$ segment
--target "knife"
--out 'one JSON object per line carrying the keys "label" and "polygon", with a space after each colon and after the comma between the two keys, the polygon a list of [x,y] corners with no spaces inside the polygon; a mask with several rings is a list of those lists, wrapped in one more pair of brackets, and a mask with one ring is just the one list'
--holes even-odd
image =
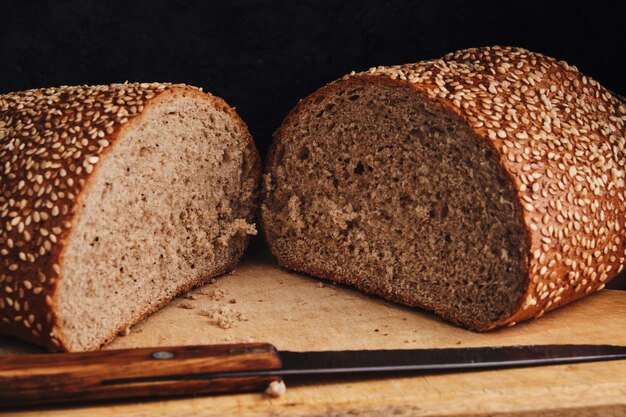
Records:
{"label": "knife", "polygon": [[19,355],[0,357],[0,406],[19,406],[45,403],[80,402],[116,399],[143,398],[264,390],[271,382],[294,377],[302,378],[329,375],[352,375],[450,371],[465,371],[626,359],[626,346],[596,345],[544,345],[432,349],[328,351],[302,352],[278,351],[271,344],[261,343],[206,345],[112,350],[78,353]]}

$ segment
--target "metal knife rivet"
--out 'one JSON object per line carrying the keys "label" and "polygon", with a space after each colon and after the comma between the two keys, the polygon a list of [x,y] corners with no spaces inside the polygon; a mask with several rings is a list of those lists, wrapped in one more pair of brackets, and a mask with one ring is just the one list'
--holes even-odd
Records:
{"label": "metal knife rivet", "polygon": [[156,351],[158,352],[153,352],[151,356],[155,359],[170,359],[174,357],[175,356],[174,353],[167,351]]}

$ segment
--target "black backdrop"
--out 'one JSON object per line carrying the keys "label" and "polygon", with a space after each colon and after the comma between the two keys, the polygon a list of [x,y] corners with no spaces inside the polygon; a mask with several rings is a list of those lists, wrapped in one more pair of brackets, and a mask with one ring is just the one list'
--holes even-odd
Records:
{"label": "black backdrop", "polygon": [[618,2],[532,1],[354,0],[342,1],[320,0],[204,0],[142,0],[130,1],[80,0],[39,1],[0,0],[0,93],[42,86],[129,81],[174,81],[197,85],[226,99],[248,124],[261,152],[265,152],[273,131],[297,100],[326,83],[352,70],[363,70],[375,65],[403,63],[437,57],[455,49],[496,44],[521,46],[566,60],[614,91],[626,95],[626,24]]}
{"label": "black backdrop", "polygon": [[[566,60],[619,94],[626,95],[626,26],[619,2],[534,1],[352,0],[343,1],[321,0],[179,0],[138,0],[134,1],[76,0],[40,1],[0,0],[0,93],[30,88],[66,84],[90,84],[128,81],[169,81],[193,84],[224,98],[235,107],[248,125],[261,153],[265,153],[273,131],[292,106],[301,98],[322,85],[352,70],[363,70],[375,65],[396,64],[437,57],[455,49],[495,44],[521,46]],[[626,287],[626,277],[612,285]]]}

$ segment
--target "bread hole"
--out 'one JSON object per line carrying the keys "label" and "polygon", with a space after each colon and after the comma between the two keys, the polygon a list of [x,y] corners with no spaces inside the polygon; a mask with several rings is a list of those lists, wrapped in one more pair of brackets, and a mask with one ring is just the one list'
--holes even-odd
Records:
{"label": "bread hole", "polygon": [[222,161],[226,163],[231,161],[232,158],[231,157],[230,153],[225,149],[222,155]]}
{"label": "bread hole", "polygon": [[144,157],[148,154],[149,150],[149,148],[145,147],[141,147],[139,151],[139,155],[140,157]]}
{"label": "bread hole", "polygon": [[448,216],[449,212],[449,208],[448,205],[443,205],[441,209],[441,211],[440,215],[442,219],[444,219]]}
{"label": "bread hole", "polygon": [[446,234],[444,237],[444,240],[449,243],[453,242],[452,241],[452,238],[450,234]]}
{"label": "bread hole", "polygon": [[403,202],[403,205],[408,205],[413,203],[413,200],[411,196],[407,194],[401,194],[399,199],[402,204]]}
{"label": "bread hole", "polygon": [[326,97],[323,95],[319,95],[319,96],[315,98],[314,103],[317,104],[321,103]]}
{"label": "bread hole", "polygon": [[310,152],[308,147],[307,146],[303,146],[300,150],[298,154],[298,159],[302,161],[303,161],[309,158]]}
{"label": "bread hole", "polygon": [[354,173],[358,175],[364,174],[363,173],[364,171],[364,167],[362,163],[360,162],[355,166],[354,171]]}
{"label": "bread hole", "polygon": [[354,95],[353,95],[347,98],[351,101],[355,101],[359,99],[360,97],[360,96],[356,94]]}

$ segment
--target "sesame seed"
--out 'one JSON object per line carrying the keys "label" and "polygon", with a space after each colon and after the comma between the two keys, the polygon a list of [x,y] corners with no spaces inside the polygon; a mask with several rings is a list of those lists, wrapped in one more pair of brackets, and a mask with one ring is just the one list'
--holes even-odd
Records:
{"label": "sesame seed", "polygon": [[572,166],[570,167],[568,172],[569,172],[570,177],[574,177],[576,175],[577,171],[576,167],[574,166]]}

